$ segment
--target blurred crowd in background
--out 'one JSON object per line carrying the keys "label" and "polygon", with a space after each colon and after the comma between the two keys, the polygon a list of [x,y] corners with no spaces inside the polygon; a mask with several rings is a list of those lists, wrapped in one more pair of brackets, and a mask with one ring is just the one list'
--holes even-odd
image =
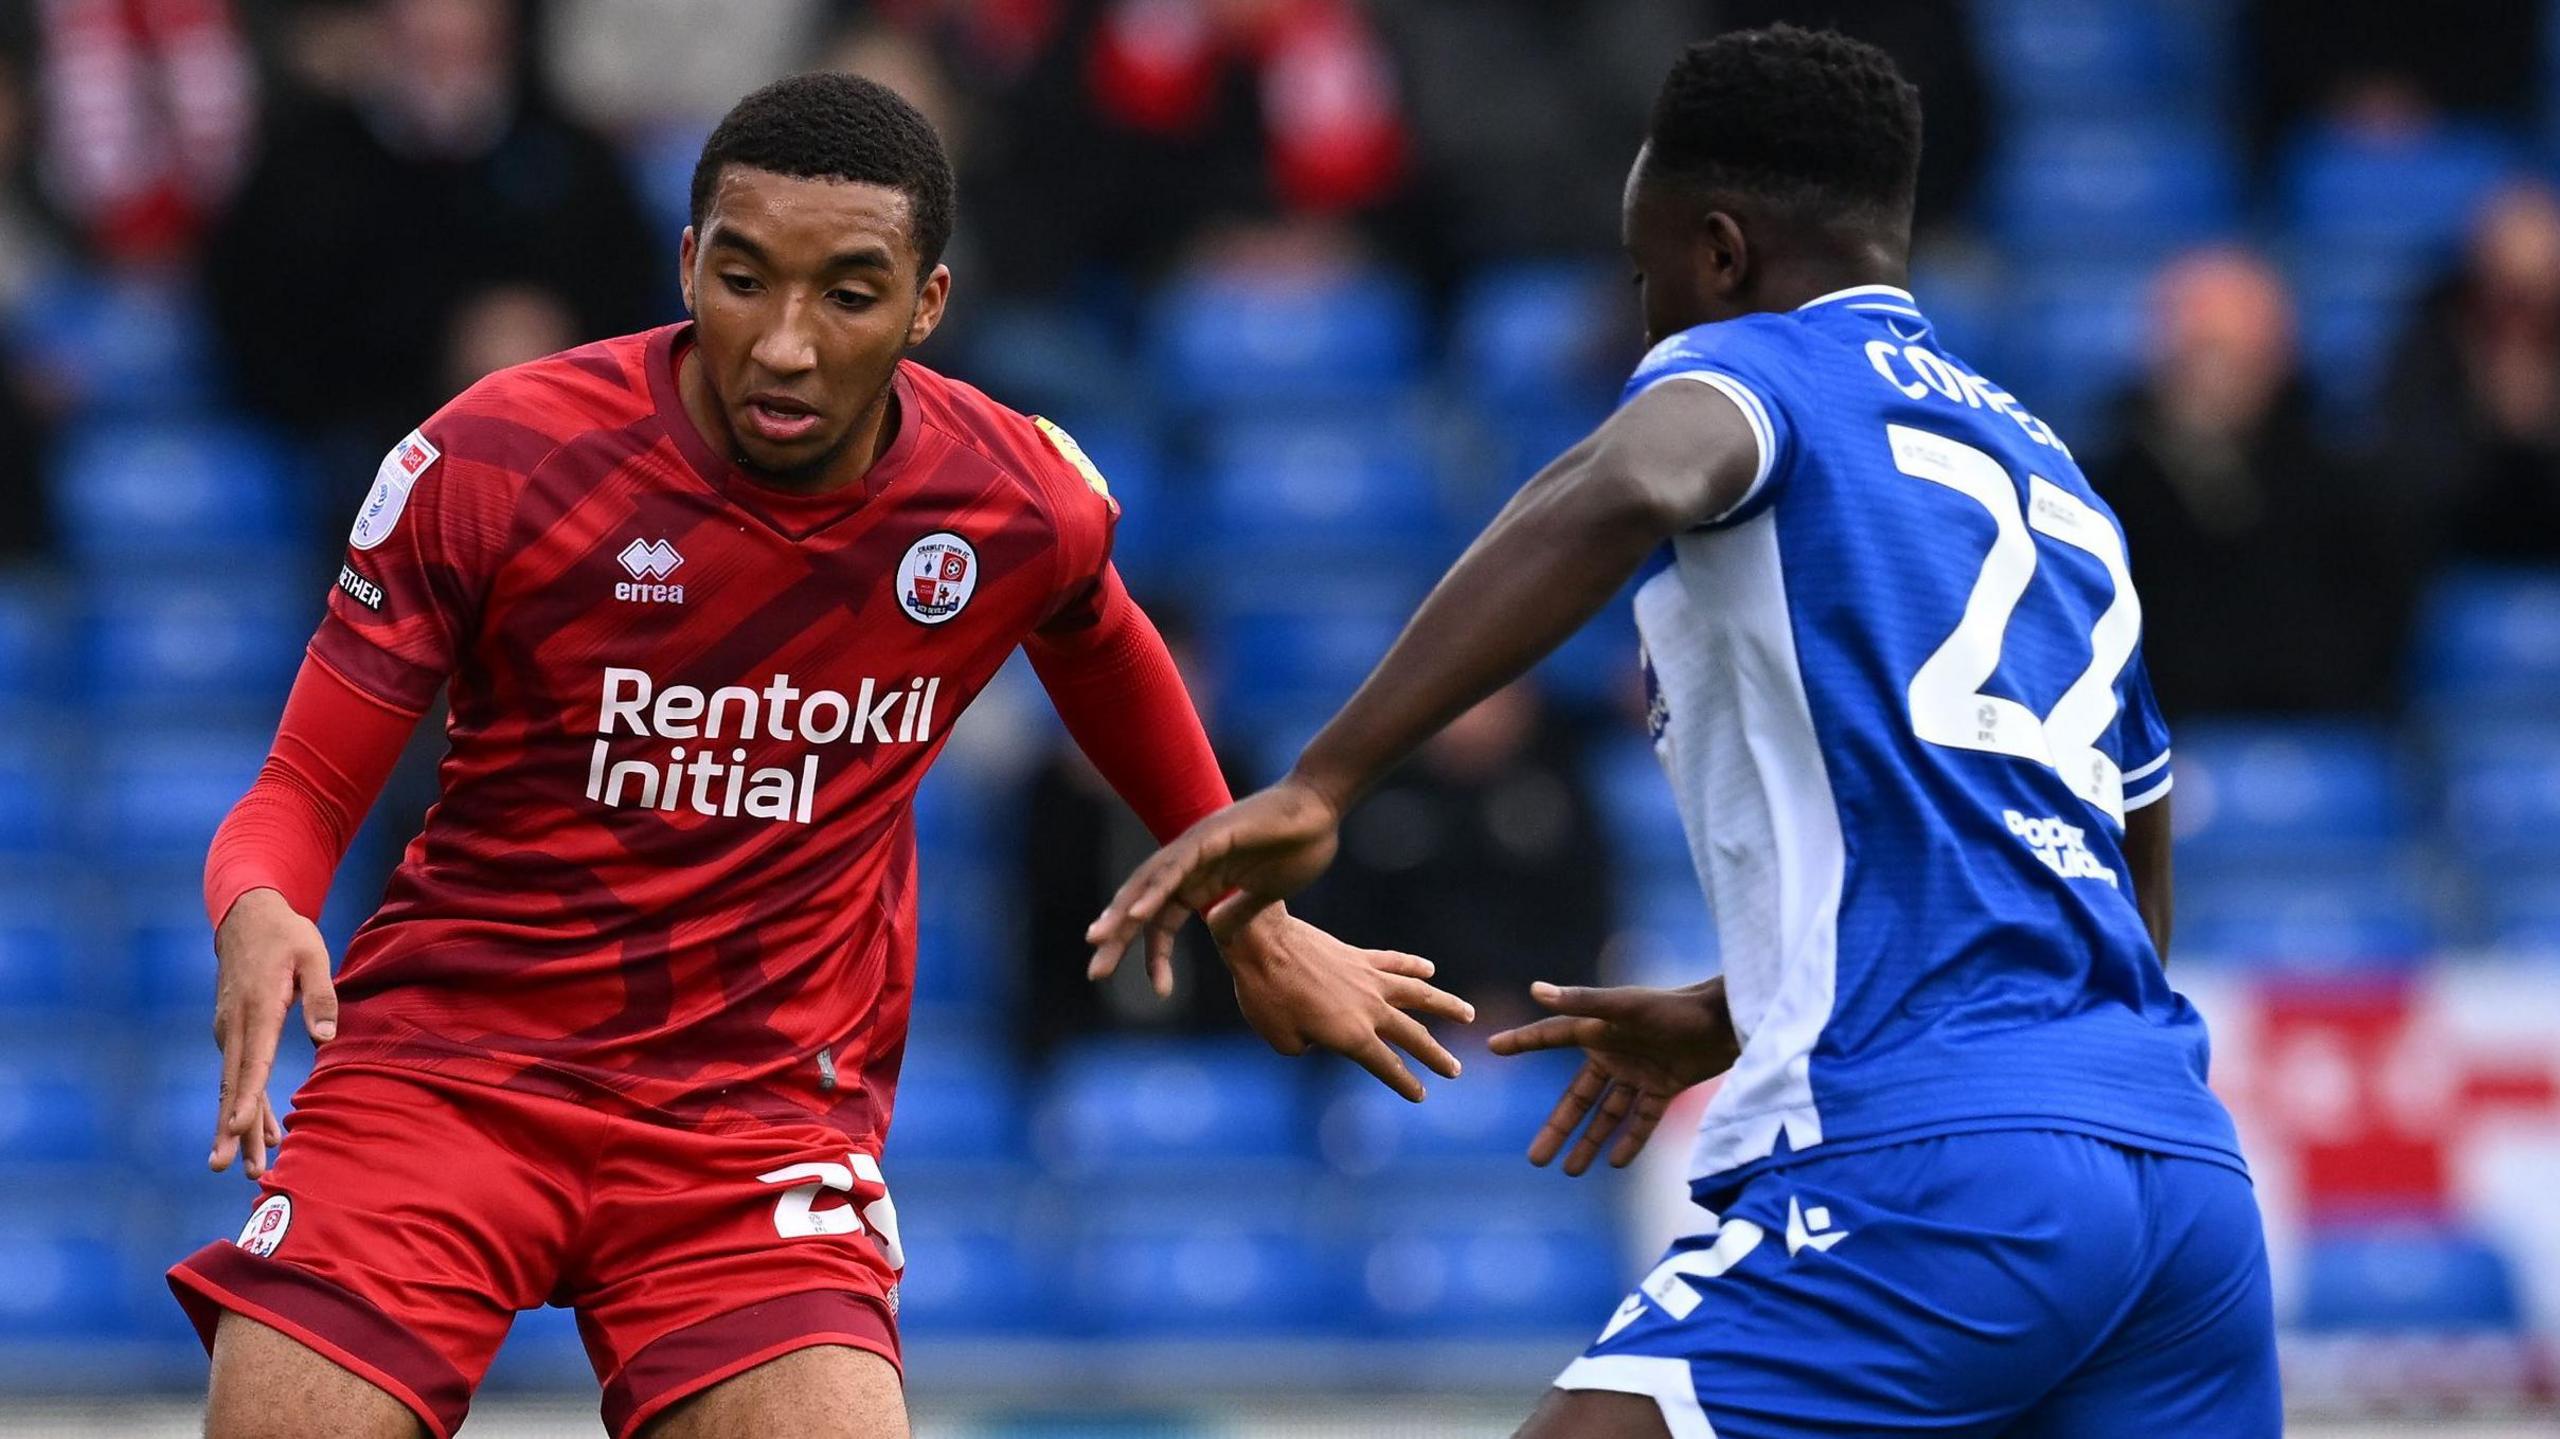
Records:
{"label": "blurred crowd in background", "polygon": [[[777,74],[835,66],[894,85],[940,126],[962,177],[951,319],[919,358],[1074,430],[1126,505],[1118,561],[1172,636],[1239,786],[1268,779],[1378,655],[1427,581],[1515,486],[1605,413],[1641,342],[1616,238],[1618,198],[1656,83],[1687,39],[1781,19],[1832,25],[1882,44],[1921,87],[1928,119],[1915,290],[1953,348],[2057,426],[2129,534],[2157,690],[2182,725],[2180,815],[2195,837],[2197,949],[2325,974],[2402,972],[2448,950],[2560,951],[2560,168],[2560,8],[2533,0],[1375,0],[41,0],[0,8],[0,690],[95,744],[0,756],[32,795],[73,775],[72,798],[0,800],[0,940],[25,929],[53,870],[104,854],[169,893],[64,946],[124,947],[113,986],[73,976],[58,1003],[115,1012],[135,993],[191,1024],[210,981],[186,866],[254,768],[352,511],[385,448],[479,375],[580,342],[680,318],[674,259],[698,144],[733,99]],[[1427,953],[1493,1024],[1520,1018],[1526,980],[1697,976],[1714,950],[1636,709],[1634,639],[1622,604],[1535,675],[1464,717],[1354,818],[1341,868],[1300,907],[1359,941]],[[911,1106],[985,1097],[954,1054],[1015,1065],[1102,1033],[1236,1027],[1213,957],[1193,951],[1175,1003],[1082,981],[1081,924],[1148,841],[1044,716],[1035,687],[1013,683],[984,700],[925,799],[924,972]],[[340,888],[332,933],[364,913],[432,788],[423,762],[394,790]],[[115,727],[136,706],[202,723],[162,745]],[[1470,1140],[1509,1156],[1528,1130]]]}
{"label": "blurred crowd in background", "polygon": [[[1154,361],[1185,342],[1181,299],[1230,274],[1298,282],[1310,305],[1384,311],[1307,320],[1305,343],[1405,371],[1378,377],[1444,403],[1412,434],[1435,460],[1360,476],[1424,486],[1454,535],[1605,405],[1636,344],[1631,304],[1612,294],[1617,194],[1654,85],[1678,44],[1722,26],[1825,22],[1883,43],[1922,89],[1929,114],[1918,288],[1959,348],[2056,421],[2125,523],[2144,587],[2154,677],[2174,714],[2391,714],[2403,705],[2410,629],[2430,578],[2451,564],[2560,562],[2560,202],[2546,158],[2546,6],[2473,0],[2420,12],[2399,3],[1962,4],[1960,0],[1742,0],[1571,6],[1530,0],[144,0],[42,0],[0,25],[0,311],[18,319],[0,353],[0,545],[21,564],[52,558],[65,437],[102,414],[230,411],[279,441],[299,482],[286,516],[317,539],[353,503],[384,444],[491,369],[679,316],[672,262],[697,144],[731,100],[777,73],[836,66],[888,81],[936,120],[964,176],[954,315],[924,359],[1099,433],[1093,448],[1156,474],[1222,442]],[[1609,860],[1572,752],[1616,698],[1600,683],[1510,695],[1429,759],[1331,899],[1415,947],[1484,955],[1500,982],[1601,949]],[[122,283],[159,291],[157,317],[202,327],[211,387],[202,397],[87,392],[65,288]],[[1182,623],[1185,532],[1141,515],[1123,561]],[[1463,806],[1510,779],[1553,782],[1533,825],[1471,824]],[[1047,933],[1089,887],[1050,858],[1032,878]],[[1080,778],[1066,762],[1038,773],[1044,824],[1075,825]],[[1519,395],[1432,372],[1445,334],[1451,371],[1490,357]],[[1504,904],[1526,872],[1553,876],[1536,905]],[[1421,543],[1396,568],[1423,574],[1447,546]],[[1214,333],[1177,365],[1225,363]],[[1239,779],[1260,777],[1273,756],[1239,750]],[[1232,633],[1185,627],[1195,654]]]}

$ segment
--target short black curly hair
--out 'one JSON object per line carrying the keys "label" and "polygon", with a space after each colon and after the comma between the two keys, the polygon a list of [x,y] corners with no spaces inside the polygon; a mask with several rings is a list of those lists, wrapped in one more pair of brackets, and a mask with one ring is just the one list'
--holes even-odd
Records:
{"label": "short black curly hair", "polygon": [[1691,45],[1673,66],[1655,101],[1648,136],[1652,166],[1711,192],[1743,194],[1819,217],[1843,212],[1907,228],[1914,201],[1923,125],[1918,93],[1883,50],[1837,33],[1781,25],[1731,32]]}
{"label": "short black curly hair", "polygon": [[793,76],[772,83],[742,98],[719,123],[704,144],[691,180],[690,217],[696,228],[702,224],[724,168],[732,164],[791,177],[861,182],[899,190],[910,198],[912,238],[920,259],[919,280],[932,272],[948,242],[955,218],[955,182],[949,159],[932,124],[909,102],[879,82],[848,74],[819,72]]}

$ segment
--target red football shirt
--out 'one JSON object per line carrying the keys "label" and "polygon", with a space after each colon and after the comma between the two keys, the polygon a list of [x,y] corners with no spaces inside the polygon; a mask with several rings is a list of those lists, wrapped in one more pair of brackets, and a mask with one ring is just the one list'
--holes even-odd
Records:
{"label": "red football shirt", "polygon": [[450,718],[439,800],[348,953],[338,982],[342,1026],[324,1061],[394,1061],[588,1098],[608,1094],[700,1125],[818,1116],[860,1139],[885,1131],[907,1029],[915,951],[914,789],[959,715],[1015,649],[1043,626],[1079,624],[1105,570],[1116,507],[1065,435],[916,364],[898,369],[896,437],[861,485],[809,498],[760,487],[708,448],[682,409],[675,374],[691,332],[678,326],[604,342],[491,376],[445,408],[388,456],[357,522],[313,655],[361,689],[414,712],[449,686]]}

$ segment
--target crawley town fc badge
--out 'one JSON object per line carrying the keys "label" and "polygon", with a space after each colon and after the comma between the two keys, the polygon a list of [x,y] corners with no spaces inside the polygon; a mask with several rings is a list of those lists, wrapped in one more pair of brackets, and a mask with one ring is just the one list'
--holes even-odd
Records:
{"label": "crawley town fc badge", "polygon": [[906,553],[895,577],[897,601],[910,618],[925,625],[938,625],[956,616],[972,596],[978,577],[978,558],[968,541],[950,532],[935,532],[915,542]]}
{"label": "crawley town fc badge", "polygon": [[271,1257],[285,1238],[293,1215],[290,1197],[280,1193],[270,1195],[253,1210],[236,1241],[240,1248],[259,1257]]}

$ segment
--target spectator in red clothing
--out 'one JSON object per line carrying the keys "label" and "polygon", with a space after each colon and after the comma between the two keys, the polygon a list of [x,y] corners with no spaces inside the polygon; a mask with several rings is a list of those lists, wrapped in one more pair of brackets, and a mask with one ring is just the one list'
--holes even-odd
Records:
{"label": "spectator in red clothing", "polygon": [[1097,259],[1124,273],[1148,273],[1180,256],[1192,236],[1213,222],[1300,219],[1357,222],[1384,232],[1402,229],[1410,141],[1393,59],[1362,9],[1348,0],[1062,0],[1050,44],[998,93],[973,201],[985,214],[978,230],[999,287],[1023,292],[1061,289]]}
{"label": "spectator in red clothing", "polygon": [[254,68],[227,0],[51,0],[35,7],[46,68],[49,165],[60,202],[100,253],[115,260],[154,261],[185,256],[237,178],[248,152],[257,92]]}

